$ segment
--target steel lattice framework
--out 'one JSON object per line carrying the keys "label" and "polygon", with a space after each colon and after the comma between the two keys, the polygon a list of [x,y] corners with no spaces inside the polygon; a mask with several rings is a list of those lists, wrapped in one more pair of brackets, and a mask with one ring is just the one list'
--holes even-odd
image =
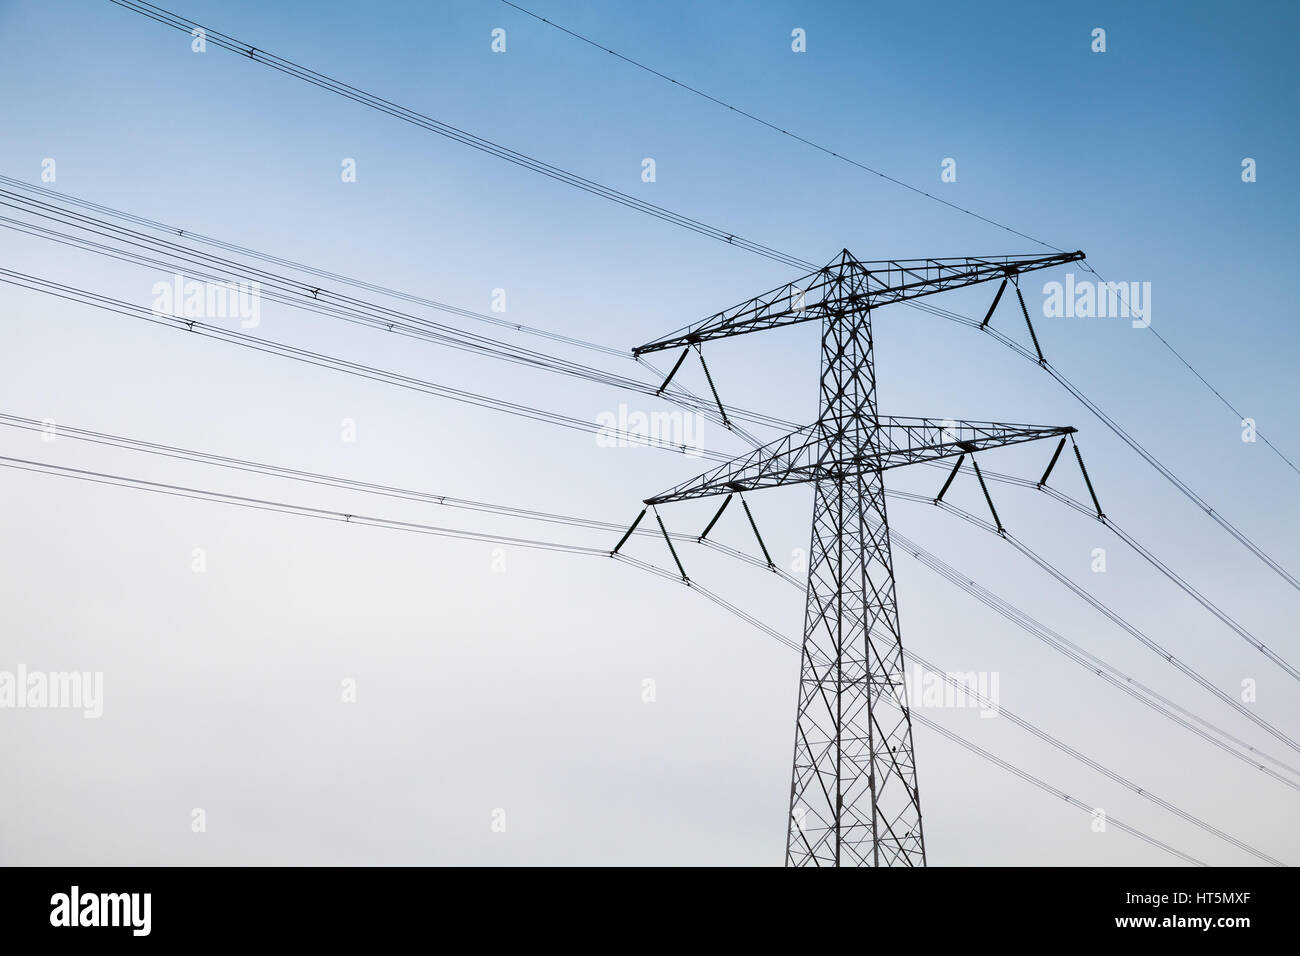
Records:
{"label": "steel lattice framework", "polygon": [[797,483],[814,483],[814,504],[786,852],[786,865],[925,865],[925,849],[885,500],[884,472],[894,467],[972,454],[976,451],[1072,433],[1074,428],[881,416],[878,412],[870,312],[876,307],[994,279],[1003,279],[993,306],[1018,274],[1083,259],[1083,252],[1036,257],[1000,257],[861,262],[845,251],[825,268],[633,351],[638,355],[808,321],[822,321],[820,412],[817,422],[649,499],[646,506]]}

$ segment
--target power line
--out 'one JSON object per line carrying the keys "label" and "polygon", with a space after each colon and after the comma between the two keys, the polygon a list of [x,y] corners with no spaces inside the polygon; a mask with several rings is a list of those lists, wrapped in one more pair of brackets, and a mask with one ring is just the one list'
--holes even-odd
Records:
{"label": "power line", "polygon": [[[636,560],[610,554],[604,550],[536,539],[529,539],[353,514],[277,501],[236,495],[23,459],[0,456],[0,467],[50,476],[57,476],[94,483],[271,512],[458,539],[480,541],[546,551],[612,558],[669,579],[678,579],[670,571]],[[917,720],[949,739],[1024,780],[1089,812],[1092,806],[1073,797],[918,714]],[[687,586],[711,599],[720,606],[779,639],[789,648],[797,646],[774,629],[692,582],[684,582]],[[1201,865],[1195,858],[1109,816],[1110,824],[1185,860]]]}
{"label": "power line", "polygon": [[[139,306],[10,270],[0,268],[0,281],[169,327],[188,331],[299,361],[458,400],[588,432],[600,432],[600,427],[588,422],[509,403],[365,366],[317,353],[189,320],[160,317]],[[1177,659],[1063,575],[1043,563],[1042,567],[1068,587],[1203,687],[1292,748],[1300,751],[1300,745],[1231,697],[1225,694],[1197,672]],[[678,448],[653,438],[628,434],[623,439],[686,452],[685,446]],[[992,526],[946,503],[940,503],[942,507],[992,531]],[[1043,560],[1008,535],[1002,535],[1038,563]],[[890,490],[887,494],[931,503],[921,496]],[[701,450],[700,456],[721,460],[726,456]]]}
{"label": "power line", "polygon": [[[1068,251],[1046,241],[1020,231],[1007,224],[983,215],[918,187],[788,130],[697,88],[676,79],[584,35],[541,16],[509,0],[500,0],[506,5],[581,42],[610,54],[628,64],[775,132],[934,202],[1057,252]],[[1146,328],[1153,333],[1163,346],[1184,366],[1226,407],[1241,420],[1245,420],[1240,411],[1230,402],[1154,327],[1148,324]],[[1300,475],[1300,467],[1257,429],[1255,434],[1292,470]],[[1105,281],[1096,269],[1084,262],[1082,267],[1097,276],[1099,282]]]}
{"label": "power line", "polygon": [[[601,427],[588,422],[430,383],[301,349],[188,320],[156,316],[141,307],[57,283],[0,268],[0,280],[152,323],[185,330],[315,365],[452,398],[473,404],[589,432],[601,432]],[[1300,745],[1218,688],[1191,668],[1175,658],[1063,575],[1040,563],[1051,574],[1170,663],[1245,716],[1294,749],[1300,750]],[[686,446],[677,447],[648,436],[638,436],[628,433],[622,439],[687,452]],[[1007,534],[1003,536],[1038,563],[1043,560]],[[723,461],[726,456],[706,451],[698,451],[701,456]],[[943,502],[944,509],[966,516],[964,512]],[[971,516],[966,517],[979,525],[987,524]],[[908,495],[890,490],[890,496]],[[917,496],[910,496],[916,500],[927,500]]]}
{"label": "power line", "polygon": [[198,232],[143,217],[118,209],[100,204],[40,185],[27,183],[0,173],[0,182],[13,188],[48,197],[137,225],[275,265],[401,300],[413,304],[517,332],[540,337],[560,343],[626,359],[632,359],[630,351],[507,320],[490,314],[477,312],[344,275],[205,235]]}
{"label": "power line", "polygon": [[[279,69],[283,72],[291,72],[282,66],[278,66],[265,60],[266,55],[261,52],[253,48],[241,49],[235,46],[230,46],[229,49],[246,54],[251,58],[257,59],[261,62],[263,62],[267,65],[272,65],[274,68]],[[746,240],[739,240],[737,236],[729,235],[725,239],[730,243],[739,245],[743,248],[747,248],[751,251],[758,251],[761,249],[765,249],[768,247],[759,247],[755,244],[750,243]],[[659,218],[667,219],[667,221],[675,221],[670,217],[685,218],[683,217],[677,217],[677,214],[670,213],[666,210],[663,210],[659,207],[652,207],[662,213]],[[124,2],[124,0],[112,0],[116,3],[121,6],[127,7],[129,9],[134,9],[138,4],[134,5]],[[201,325],[200,323],[190,322],[185,323],[190,331],[196,331],[196,325]],[[541,546],[545,543],[532,541],[530,542],[523,542],[525,546]],[[511,541],[515,540],[522,541],[522,539],[512,539],[496,536],[491,536],[492,539],[507,541]],[[299,67],[295,64],[291,64],[290,61],[282,61],[283,63],[288,64],[299,70],[305,70],[305,68]],[[776,261],[785,261],[791,264],[799,264],[797,260],[784,259],[786,260],[778,259]],[[522,154],[515,154],[525,160],[529,160],[529,162],[538,162],[527,157],[523,157]],[[351,521],[354,516],[348,515],[342,515],[345,520]],[[153,7],[152,4],[143,4],[143,6],[151,7],[155,10],[159,10],[162,8]],[[516,159],[511,159],[512,162],[516,162],[520,165],[526,165],[528,163],[520,162]],[[250,503],[255,502],[255,499],[244,499],[246,503]],[[602,194],[594,189],[589,189],[586,191],[594,192],[598,195]],[[561,546],[557,546],[550,548],[553,550],[561,550]],[[42,463],[35,463],[27,462],[24,464],[33,465],[39,465]],[[3,270],[6,274],[13,275],[17,275],[14,273],[10,273],[9,270]],[[704,225],[693,220],[689,220],[699,226]],[[365,105],[370,105],[375,108],[379,108],[372,103],[368,103]],[[447,532],[449,529],[436,529],[442,532]],[[634,197],[626,197],[626,194],[618,194],[621,196],[625,196],[625,198],[631,199]],[[257,503],[264,505],[274,503],[262,502]],[[473,397],[481,399],[486,398],[483,396],[475,396]],[[713,238],[723,238],[719,235],[714,235]],[[768,249],[768,253],[775,252],[775,250]],[[205,331],[213,331],[209,326]],[[450,135],[443,131],[442,135]],[[474,148],[485,148],[482,146],[477,146]],[[135,12],[145,12],[140,9]],[[775,258],[777,257],[769,255],[769,258]],[[177,26],[176,24],[172,23],[168,25]],[[371,96],[368,94],[362,94],[368,97]],[[362,519],[363,522],[371,519]],[[319,74],[312,74],[316,76],[322,76]],[[300,76],[300,78],[308,78],[305,76]],[[294,73],[291,75],[299,75],[298,73]],[[24,277],[30,280],[32,277]],[[71,287],[63,287],[65,290]],[[318,83],[315,85],[322,85],[324,84]],[[606,187],[599,187],[600,189],[604,189]],[[455,131],[461,134],[462,131]],[[338,90],[333,90],[336,92],[341,92]],[[511,158],[507,156],[501,158]],[[527,168],[536,168],[531,166],[530,166]],[[679,222],[677,224],[681,225],[683,223]],[[293,350],[300,352],[303,350]],[[1187,859],[1192,859],[1188,857],[1183,857]],[[325,86],[327,89],[332,87]],[[499,155],[501,154],[494,153],[494,155]],[[311,73],[311,71],[306,71],[307,73]],[[594,186],[598,184],[589,184]],[[811,264],[802,264],[806,266]],[[108,300],[112,302],[117,300]],[[126,303],[117,303],[123,305]],[[286,353],[277,353],[281,355]],[[13,461],[15,460],[9,459],[8,461]],[[668,572],[664,572],[664,574],[669,574]],[[607,199],[612,197],[606,196]],[[383,103],[387,101],[379,101]],[[571,185],[575,185],[574,183],[570,183]],[[761,252],[758,254],[766,254]],[[278,345],[278,343],[270,343],[274,344]],[[312,355],[316,353],[308,353]],[[368,370],[372,372],[376,370]],[[427,385],[431,383],[423,383]],[[114,476],[106,476],[110,478]],[[315,509],[307,509],[311,511]],[[1175,853],[1179,851],[1171,851]],[[471,134],[463,134],[466,135],[473,135]],[[555,166],[550,168],[555,169]],[[31,288],[31,285],[26,287]],[[230,341],[230,338],[225,340]],[[166,13],[166,11],[162,11],[161,12]],[[176,27],[179,29],[183,27]],[[464,140],[460,140],[459,141],[464,142]],[[490,145],[495,146],[495,144],[491,144]],[[33,280],[39,282],[40,280]],[[98,297],[102,299],[105,297]],[[192,491],[194,489],[187,489]],[[1162,846],[1164,844],[1157,844]],[[154,19],[158,19],[156,16]],[[357,97],[351,97],[355,99]],[[431,122],[437,122],[436,120]],[[220,329],[215,331],[221,331]],[[55,465],[50,467],[56,467]],[[145,484],[151,484],[150,482]],[[407,121],[410,122],[409,118]],[[274,58],[278,60],[279,58]],[[452,138],[457,138],[453,136]],[[471,143],[470,145],[475,145]],[[643,209],[642,211],[647,211]],[[403,524],[399,522],[398,524]],[[1071,799],[1067,797],[1066,799]]]}
{"label": "power line", "polygon": [[[986,697],[976,688],[948,673],[940,670],[913,651],[902,649],[903,658],[938,674],[948,684],[986,707],[996,707],[998,716],[1004,716],[1014,724],[1032,734],[1068,756],[1097,771],[1148,800],[1219,838],[1273,865],[1281,866],[1285,864],[1171,804],[1104,766],[1028,721]],[[834,662],[820,653],[816,659],[833,667]],[[819,612],[825,615],[826,609],[819,603]],[[904,710],[905,715],[910,718],[910,711]],[[805,654],[810,653],[805,645]]]}
{"label": "power line", "polygon": [[931,664],[913,651],[904,649],[904,656],[939,677],[959,693],[967,696],[983,706],[995,708],[997,714],[1054,748],[1152,803],[1206,832],[1273,866],[1287,866],[1283,862],[1244,842],[1160,797],[1046,732],[1032,722],[1021,717],[999,703],[991,700],[976,688]]}
{"label": "power line", "polygon": [[[981,475],[988,479],[1040,492],[1089,518],[1099,521],[1141,557],[1246,642],[1296,679],[1300,681],[1300,672],[1209,599],[1203,592],[1193,586],[1109,517],[1066,495],[1044,484],[1006,474],[983,470]],[[937,467],[946,470],[946,466],[941,463],[932,463]]]}
{"label": "power line", "polygon": [[[890,537],[893,545],[1046,645],[1156,712],[1234,757],[1263,772],[1291,788],[1300,791],[1300,784],[1281,775],[1252,758],[1263,759],[1299,776],[1300,770],[1263,751],[1176,703],[1046,626],[978,583],[891,526]],[[925,498],[904,492],[886,491],[889,496],[913,502],[926,502]],[[996,529],[966,512],[960,512],[958,516],[996,534]],[[776,570],[777,575],[801,591],[804,584],[786,571]],[[1213,732],[1218,737],[1211,737],[1192,722]],[[767,566],[759,559],[749,558],[757,566]],[[707,539],[699,543],[712,547],[716,543]],[[1234,749],[1228,742],[1242,749]]]}
{"label": "power line", "polygon": [[771,130],[903,188],[1015,235],[1058,252],[1067,251],[1035,237],[928,192],[804,137],[666,74],[557,23],[547,19],[508,0],[500,1],[526,15],[595,48],[612,55],[628,64]]}
{"label": "power line", "polygon": [[662,448],[693,456],[725,461],[727,456],[720,453],[600,424],[377,368],[345,359],[185,318],[159,315],[144,307],[87,290],[0,267],[0,281],[27,289],[165,327],[287,358],[303,363],[454,400],[459,402],[597,435],[603,435],[628,444]]}
{"label": "power line", "polygon": [[[1095,810],[1094,806],[1051,785],[1006,762],[920,713],[912,715],[916,721],[971,752],[1015,775],[1041,790],[1061,799],[1090,814]],[[1194,865],[1204,867],[1205,863],[1108,815],[1107,823]]]}
{"label": "power line", "polygon": [[[535,159],[363,91],[330,77],[186,19],[143,0],[109,0],[115,4],[188,34],[202,28],[210,42],[262,64],[446,137],[623,205],[784,264],[810,271],[819,269],[816,264],[739,237],[733,233],[672,212]],[[1117,431],[1133,448],[1226,530],[1299,590],[1300,582],[1195,494],[1140,446]],[[995,337],[1038,365],[1039,359],[997,332]],[[935,315],[944,315],[945,311],[920,303],[907,303]],[[1088,402],[1087,406],[1114,430],[1119,428],[1105,419],[1095,404]],[[1048,370],[1068,390],[1074,391],[1057,372]],[[978,325],[963,317],[963,324]]]}
{"label": "power line", "polygon": [[[154,252],[168,258],[156,259],[128,250],[118,249],[58,230],[0,216],[0,225],[30,235],[152,269],[183,270],[191,277],[219,283],[232,278],[259,283],[258,296],[296,308],[482,355],[555,372],[656,397],[661,395],[654,385],[566,359],[517,346],[310,285],[240,263],[205,254],[173,242],[166,242],[44,203],[35,203],[37,210],[26,209],[0,198],[0,205],[20,208],[24,212]],[[762,424],[780,425],[784,422],[743,409],[734,409],[734,416]],[[678,404],[686,404],[699,413],[710,413],[708,401],[681,394]],[[22,202],[34,202],[0,189],[0,197],[15,198]]]}
{"label": "power line", "polygon": [[143,0],[109,0],[115,4],[187,34],[204,29],[207,41],[251,60],[472,148],[541,174],[557,181],[699,234],[791,266],[807,270],[817,268],[815,264],[740,236],[731,231],[702,222],[604,185],[387,100],[180,16]]}
{"label": "power line", "polygon": [[[312,472],[173,446],[57,423],[54,427],[59,436],[100,445],[246,472],[456,509],[484,512],[541,522],[592,529],[612,534],[623,530],[622,524],[466,499]],[[1178,707],[1141,683],[1043,626],[925,550],[892,528],[890,537],[904,551],[1050,646],[1170,719],[1253,766],[1257,766],[1251,759],[1201,732],[1168,708],[1172,708],[1252,753],[1295,773],[1300,773],[1192,713]],[[794,576],[750,555],[710,539],[670,531],[673,540],[698,543],[737,559],[773,572],[795,588],[802,589],[802,585]],[[48,422],[0,412],[0,426],[40,433],[48,429]],[[1297,790],[1300,786],[1263,767],[1259,767]],[[637,535],[656,537],[657,531],[642,528]]]}
{"label": "power line", "polygon": [[[426,492],[379,483],[367,482],[200,451],[56,423],[53,427],[58,436],[98,445],[295,481],[457,509],[491,513],[530,520],[581,527],[611,533],[623,530],[619,524]],[[0,412],[0,426],[38,433],[46,432],[51,426],[45,421]],[[691,541],[691,536],[674,533],[674,538]]]}
{"label": "power line", "polygon": [[[706,400],[674,385],[672,394],[662,396],[654,386],[620,375],[528,350],[436,323],[228,260],[208,255],[43,202],[0,189],[14,208],[50,219],[103,235],[105,229],[116,238],[193,263],[195,257],[206,266],[216,265],[233,275],[256,275],[274,286],[268,297],[299,309],[325,314],[497,358],[545,369],[670,400],[712,421],[720,420]],[[1102,422],[1219,525],[1291,585],[1300,590],[1300,581],[1219,513],[1052,366],[991,327],[929,303],[912,302],[919,310],[989,333],[1022,356],[1040,365]],[[148,267],[170,268],[174,266],[39,227],[0,218],[0,225]],[[370,285],[217,240],[202,239],[262,259],[352,284]],[[181,235],[185,231],[85,201],[52,194],[70,203]],[[792,422],[734,407],[733,417],[775,427],[794,428]],[[489,317],[426,300],[416,301],[485,321]],[[30,191],[37,189],[2,175],[0,180]],[[348,311],[341,312],[320,299],[338,299]],[[579,343],[587,347],[611,351],[624,357],[630,355],[590,343]],[[757,446],[758,440],[727,423],[729,427]],[[563,340],[563,336],[532,328],[535,333]],[[371,286],[387,294],[403,296],[407,294]],[[286,291],[276,294],[274,284],[279,282]]]}
{"label": "power line", "polygon": [[[266,253],[184,228],[139,216],[128,212],[0,174],[0,182],[32,194],[51,198],[140,226],[292,270],[397,299],[408,303],[560,343],[635,362],[662,380],[664,373],[643,356],[634,356],[630,351],[478,312]],[[697,403],[701,400],[688,389],[675,382],[664,396],[671,402],[678,395]],[[754,445],[762,443],[735,426],[732,431]],[[784,428],[793,427],[793,423],[773,418],[774,423]],[[712,416],[711,410],[701,409],[700,414],[707,418]],[[749,413],[738,409],[743,419]]]}
{"label": "power line", "polygon": [[[1238,712],[1295,751],[1300,752],[1300,744],[1262,718],[1253,710],[1242,703],[1237,697],[1222,690],[1197,672],[1167,649],[1153,640],[1067,576],[1047,563],[1044,559],[1008,531],[1002,535],[1011,545],[1090,605],[1166,661]],[[1284,664],[1284,668],[1289,675],[1295,677],[1295,668]]]}
{"label": "power line", "polygon": [[1160,462],[1112,418],[1053,367],[1046,362],[1043,367],[1049,375],[1085,406],[1110,430],[1126,443],[1210,518],[1296,590],[1300,590],[1300,580],[1267,553],[1248,536],[1229,521],[1171,470]]}
{"label": "power line", "polygon": [[1046,359],[1042,359],[995,328],[958,313],[924,302],[907,303],[918,309],[959,324],[982,331],[1030,362],[1042,368],[1045,372],[1088,410],[1109,430],[1118,437],[1190,501],[1270,569],[1295,589],[1300,590],[1300,580],[1212,506],[1171,469],[1159,460],[1096,403],[1071,382]]}
{"label": "power line", "polygon": [[1223,702],[1292,749],[1300,753],[1300,744],[1240,702],[1233,696],[1224,692],[1197,671],[1167,650],[1071,579],[1064,573],[1030,549],[1007,531],[945,501],[935,502],[932,498],[909,492],[890,489],[885,492],[891,497],[937,507],[1005,540],[1056,580],[1172,666]]}
{"label": "power line", "polygon": [[[1263,772],[1291,788],[1300,791],[1300,784],[1259,763],[1261,758],[1300,777],[1300,770],[1265,752],[1178,704],[1039,622],[1030,615],[998,596],[891,526],[889,533],[893,545],[1046,645],[1156,712],[1234,757]],[[995,534],[997,528],[959,509],[950,509],[961,518]],[[924,503],[929,500],[907,492],[887,490],[886,495],[911,502]],[[802,591],[804,584],[786,571],[773,569],[783,580]],[[756,566],[767,567],[765,562],[747,555],[740,555]],[[699,542],[708,547],[722,547],[709,538]],[[1217,737],[1206,734],[1201,727],[1211,730]],[[1053,574],[1062,574],[1056,566],[1051,566]]]}
{"label": "power line", "polygon": [[[1145,706],[1233,757],[1264,773],[1294,790],[1300,791],[1300,784],[1258,761],[1263,759],[1299,776],[1299,770],[1268,754],[1174,702],[1046,626],[891,528],[891,538],[899,548],[923,565],[988,607],[1033,637]],[[1203,727],[1218,736],[1211,736]]]}
{"label": "power line", "polygon": [[[1213,394],[1223,405],[1231,411],[1243,425],[1247,418],[1181,354],[1159,331],[1153,324],[1148,323],[1143,327],[1156,336],[1157,340]],[[1300,475],[1300,466],[1256,427],[1254,434],[1294,472]],[[1086,262],[1082,262],[1082,268],[1096,276],[1100,284],[1106,282],[1097,270]],[[1120,288],[1117,295],[1127,310],[1130,306]]]}
{"label": "power line", "polygon": [[[189,277],[217,283],[234,280],[259,283],[258,296],[301,310],[440,345],[667,400],[741,435],[744,431],[718,415],[710,401],[676,385],[667,396],[655,385],[610,371],[522,347],[332,291],[244,263],[205,253],[180,243],[162,239],[0,188],[0,204],[48,221],[67,226],[164,257],[157,258],[32,223],[0,216],[0,225],[25,234],[150,269],[185,272]],[[756,424],[788,428],[794,423],[735,406],[731,417]],[[620,353],[624,359],[632,359],[631,353]]]}
{"label": "power line", "polygon": [[[1075,432],[1074,428],[955,423],[951,431],[934,422],[905,426],[878,417],[871,310],[890,302],[983,281],[994,266],[987,261],[927,259],[895,264],[875,275],[847,251],[820,275],[745,299],[742,303],[634,349],[636,353],[673,349],[822,318],[820,412],[816,423],[646,500],[647,505],[726,495],[783,484],[816,483],[816,492],[800,678],[786,859],[788,865],[925,865],[923,828],[909,708],[900,691],[904,658],[885,503],[884,470],[898,465],[969,455],[981,449]],[[1060,580],[1167,662],[1298,753],[1300,743],[1218,688],[1061,574]],[[1019,274],[1081,256],[1073,253],[997,263],[996,274],[1016,283],[1016,293],[1040,361],[1044,361],[1019,286]],[[1037,556],[1005,531],[976,462],[974,468],[998,532],[1034,560]],[[815,305],[804,305],[804,290],[810,288]],[[810,833],[803,820],[808,812],[816,822]],[[843,760],[841,745],[847,740],[851,757]]]}
{"label": "power line", "polygon": [[[477,312],[273,255],[117,209],[0,174],[0,182],[32,194],[56,198],[60,201],[151,229],[300,272],[398,299],[408,303],[564,344],[636,362],[662,381],[664,373],[643,356],[634,356],[630,351]],[[671,402],[678,396],[697,404],[702,400],[684,386],[674,383],[664,396]],[[737,425],[732,431],[755,446],[762,443]],[[782,428],[794,427],[792,423],[777,419],[770,420]],[[712,420],[712,411],[703,407],[698,413]],[[756,414],[737,409],[741,418]]]}

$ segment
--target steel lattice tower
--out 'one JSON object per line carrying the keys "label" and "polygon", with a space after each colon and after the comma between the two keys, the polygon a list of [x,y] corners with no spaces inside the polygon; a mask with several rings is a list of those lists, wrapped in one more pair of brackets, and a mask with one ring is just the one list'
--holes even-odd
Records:
{"label": "steel lattice tower", "polygon": [[644,502],[648,505],[727,494],[714,523],[733,494],[796,482],[814,484],[814,503],[786,851],[786,865],[925,865],[925,849],[886,509],[884,472],[892,467],[953,457],[960,463],[975,451],[1072,433],[1074,428],[880,416],[877,407],[871,311],[883,305],[997,278],[1003,280],[988,314],[990,318],[1010,280],[1029,323],[1016,278],[1022,273],[1084,258],[1082,252],[1029,258],[1011,257],[860,262],[845,251],[824,269],[708,318],[666,338],[634,349],[637,354],[679,347],[699,347],[703,341],[807,321],[822,321],[819,417],[816,422]]}
{"label": "steel lattice tower", "polygon": [[[882,472],[873,470],[815,482],[809,574],[794,749],[790,813],[786,857],[790,864],[925,864],[909,715],[904,694],[903,665]],[[850,460],[869,453],[878,443],[879,433],[870,316],[867,310],[850,307],[829,312],[823,319],[820,417],[816,429],[826,460]],[[840,275],[835,301],[844,301],[844,291],[862,292],[860,275]],[[834,790],[821,784],[834,779]]]}

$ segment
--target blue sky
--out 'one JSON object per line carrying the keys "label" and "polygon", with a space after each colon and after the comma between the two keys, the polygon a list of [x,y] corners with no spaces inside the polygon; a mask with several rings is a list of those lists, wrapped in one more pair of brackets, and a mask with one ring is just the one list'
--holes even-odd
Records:
{"label": "blue sky", "polygon": [[[0,858],[20,862],[422,862],[779,863],[798,657],[679,587],[583,560],[519,552],[495,573],[486,546],[337,527],[6,472],[2,598],[14,609],[0,665],[105,671],[106,716],[93,724],[65,714],[6,714],[0,732],[29,775],[0,805],[23,824],[0,834]],[[864,164],[1062,248],[1081,249],[1107,280],[1152,283],[1152,325],[1283,451],[1299,461],[1291,273],[1297,243],[1295,6],[1076,4],[865,8],[851,3],[594,4],[539,0],[530,9]],[[796,277],[784,267],[568,188],[218,50],[194,54],[185,36],[101,0],[55,4],[0,0],[1,173],[37,183],[44,158],[57,161],[57,191],[480,312],[504,288],[508,318],[626,349]],[[778,135],[489,0],[366,4],[176,0],[176,12],[469,131],[665,207],[819,263],[846,247],[860,258],[1040,253],[1043,248]],[[603,449],[584,436],[244,353],[4,287],[3,411],[303,468],[606,520],[631,520],[641,499],[704,469],[698,461],[641,449]],[[1074,425],[1107,513],[1284,655],[1294,647],[1296,594],[1235,544],[1043,374],[983,336],[906,308],[875,317],[881,412]],[[926,571],[897,558],[904,642],[953,670],[999,670],[1005,703],[1169,798],[1288,860],[1300,855],[1291,794],[1115,698]],[[1299,478],[1149,334],[1118,319],[1035,319],[1048,359],[1284,566],[1300,567],[1293,502]],[[916,743],[932,863],[1164,863],[1162,854],[1119,833],[1091,834],[1086,818],[922,731]],[[1036,497],[996,489],[1007,526],[1233,692],[1244,677],[1260,681],[1259,711],[1283,728],[1300,729],[1300,710],[1285,677],[1095,526]],[[890,505],[896,527],[1065,633],[1262,746],[1263,738],[990,538],[927,508]],[[638,397],[387,338],[266,306],[265,334],[588,419]],[[817,331],[807,326],[710,345],[709,362],[725,400],[803,422],[816,413]],[[938,714],[976,742],[1216,863],[1243,858],[996,722]],[[3,434],[5,453],[326,505],[339,497]],[[154,274],[2,231],[8,266],[148,304]],[[700,581],[797,638],[803,614],[799,594],[702,554]],[[804,489],[753,496],[774,554],[806,547],[810,494]],[[989,454],[986,466],[1036,478],[1049,448]],[[393,506],[395,516],[485,529],[491,521]],[[984,287],[936,303],[979,317],[993,292]],[[665,512],[670,526],[703,527],[708,505]],[[1026,341],[1011,299],[994,323]],[[343,677],[363,689],[355,708],[336,701]],[[190,810],[210,808],[210,832],[191,834]],[[932,490],[935,476],[923,468],[898,487]],[[511,812],[506,835],[486,826],[495,807]],[[207,575],[189,569],[194,547],[213,556]],[[1089,573],[1096,546],[1108,548],[1109,572]],[[737,453],[743,446],[713,429],[706,442]],[[723,530],[737,547],[753,547],[741,523]],[[983,513],[969,479],[955,500]],[[639,699],[647,675],[661,688],[653,707]],[[339,442],[342,419],[358,422],[358,442]],[[637,544],[646,560],[670,561],[651,540]],[[791,29],[807,30],[807,53],[791,52]],[[1257,160],[1258,181],[1241,182],[1242,158]],[[1042,283],[1028,282],[1025,297],[1038,316]],[[506,29],[507,52],[490,51],[492,29]],[[1095,27],[1106,29],[1107,52],[1090,52]],[[357,182],[340,181],[343,159],[356,160]],[[1076,473],[1064,472],[1062,490],[1083,495]],[[939,181],[950,156],[958,181]]]}

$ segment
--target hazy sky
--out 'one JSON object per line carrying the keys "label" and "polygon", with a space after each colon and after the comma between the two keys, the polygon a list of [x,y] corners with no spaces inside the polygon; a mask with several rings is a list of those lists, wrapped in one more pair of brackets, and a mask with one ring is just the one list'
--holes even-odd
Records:
{"label": "hazy sky", "polygon": [[[67,709],[0,709],[9,784],[0,789],[0,862],[20,864],[781,864],[784,844],[799,655],[686,588],[611,561],[308,520],[0,469],[0,671],[103,673],[102,717]],[[531,0],[530,9],[833,150],[1087,259],[1110,281],[1150,283],[1151,324],[1292,460],[1300,460],[1292,277],[1297,246],[1295,5],[1093,4],[615,3]],[[0,0],[0,173],[37,184],[53,159],[56,191],[481,313],[505,292],[506,319],[626,349],[797,277],[797,271],[595,198],[259,66],[100,0]],[[175,12],[449,123],[638,197],[818,263],[848,247],[859,259],[1043,253],[1041,247],[774,133],[490,0],[361,3],[168,0]],[[704,470],[707,462],[662,450],[601,447],[594,436],[314,368],[0,284],[0,412],[318,472],[568,515],[629,523],[645,498]],[[1105,512],[1284,658],[1300,660],[1296,592],[1230,538],[1039,369],[971,330],[898,306],[873,316],[882,413],[1074,425]],[[946,670],[997,672],[1001,704],[1178,807],[1287,862],[1300,861],[1295,793],[1141,707],[895,550],[903,642]],[[1122,318],[1042,318],[1043,284],[1078,268],[1031,275],[1023,287],[1049,360],[1288,570],[1300,570],[1295,473],[1160,344]],[[1254,680],[1254,710],[1288,734],[1300,735],[1300,698],[1291,680],[1096,523],[1030,491],[992,486],[1003,522],[1030,546],[1233,697]],[[1167,864],[1172,858],[918,727],[914,739],[931,864]],[[891,501],[892,525],[1008,601],[1196,714],[1295,766],[1300,755],[1230,710],[996,538],[932,507]],[[647,398],[263,303],[258,335],[583,419],[673,407]],[[0,455],[429,524],[610,547],[617,536],[370,497],[0,428]],[[971,709],[923,708],[924,715],[1108,814],[1214,865],[1257,862],[1000,720]],[[816,415],[819,331],[812,324],[710,344],[710,369],[726,402],[802,422]],[[161,274],[0,229],[0,265],[149,306]],[[689,545],[680,554],[694,580],[797,640],[804,598],[762,570]],[[789,569],[809,542],[810,488],[756,492],[749,499],[776,562]],[[629,375],[650,377],[630,362],[423,311],[422,315]],[[983,467],[1037,479],[1052,448],[1039,444],[983,454]],[[699,501],[661,509],[670,529],[698,532],[715,504]],[[994,290],[984,286],[933,301],[980,318]],[[729,510],[714,536],[756,554],[743,513]],[[890,473],[889,486],[934,494],[942,473]],[[981,492],[968,473],[948,497],[983,517]],[[1087,495],[1074,464],[1063,457],[1053,483],[1075,498]],[[1004,299],[994,324],[1027,343],[1013,299]],[[642,538],[628,552],[671,568],[662,540]],[[744,443],[706,423],[704,445],[737,454]],[[708,389],[697,363],[680,373],[691,389]]]}

